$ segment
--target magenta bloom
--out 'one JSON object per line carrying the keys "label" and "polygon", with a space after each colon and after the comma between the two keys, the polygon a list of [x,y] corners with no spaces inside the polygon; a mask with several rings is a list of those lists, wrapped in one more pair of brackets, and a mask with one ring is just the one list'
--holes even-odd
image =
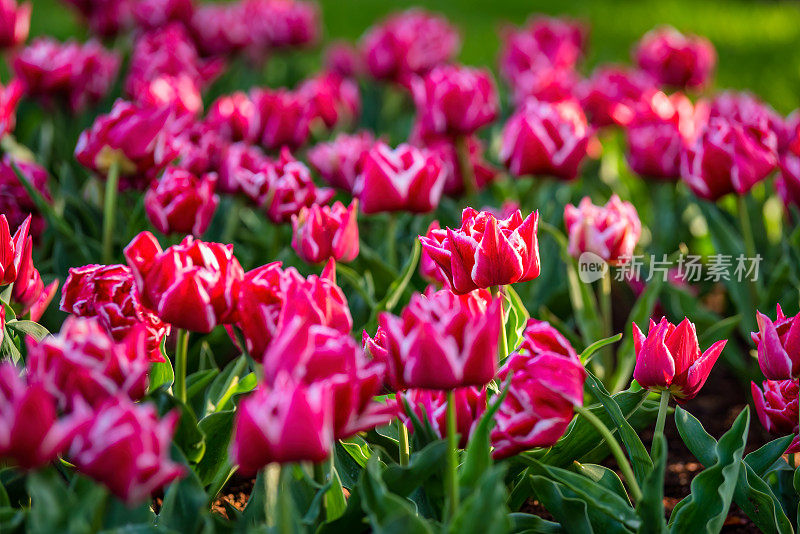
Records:
{"label": "magenta bloom", "polygon": [[796,380],[767,380],[762,382],[763,391],[755,383],[751,381],[751,392],[758,417],[762,425],[770,434],[781,435],[795,434],[795,438],[784,453],[789,454],[800,452],[800,439],[798,439],[798,384]]}
{"label": "magenta bloom", "polygon": [[[437,436],[444,440],[447,436],[446,423],[447,393],[442,391],[419,389],[411,389],[398,395],[407,402],[416,416],[425,424],[426,418]],[[456,430],[459,435],[458,448],[466,448],[473,429],[486,409],[486,388],[470,387],[454,389]],[[399,417],[412,433],[414,429],[411,417],[405,410],[405,405],[398,399],[398,407]]]}
{"label": "magenta bloom", "polygon": [[237,411],[230,451],[231,458],[243,474],[254,474],[271,462],[285,463],[305,461],[320,462],[329,456],[333,440],[333,407],[330,389],[326,383],[313,383],[308,386],[282,373],[271,386],[261,385],[253,394],[242,400]]}
{"label": "magenta bloom", "polygon": [[46,199],[51,200],[48,184],[48,174],[46,170],[35,162],[22,160],[7,153],[0,163],[0,213],[5,215],[11,227],[19,227],[29,215],[31,216],[30,229],[30,234],[36,241],[46,226],[46,222],[25,188],[19,180],[11,165],[13,161],[30,182]]}
{"label": "magenta bloom", "polygon": [[13,80],[5,86],[0,83],[0,135],[4,135],[13,131],[16,123],[16,109],[24,91],[23,83],[18,80]]}
{"label": "magenta bloom", "polygon": [[593,126],[602,127],[616,124],[626,126],[633,120],[637,107],[647,94],[656,89],[655,80],[648,74],[641,71],[612,66],[599,67],[593,74],[591,78],[579,86],[580,101]]}
{"label": "magenta bloom", "polygon": [[388,374],[398,380],[393,389],[415,388],[447,390],[467,386],[483,386],[493,378],[495,372],[501,315],[500,301],[492,298],[488,291],[478,291],[462,295],[457,295],[446,289],[438,291],[429,288],[424,295],[416,293],[399,317],[385,312],[378,316],[379,327],[385,332]]}
{"label": "magenta bloom", "polygon": [[130,28],[133,23],[133,7],[135,2],[131,0],[64,0],[68,3],[72,4],[88,23],[90,30],[95,34],[102,37],[113,37],[122,31]]}
{"label": "magenta bloom", "polygon": [[509,357],[497,376],[499,382],[504,384],[510,375],[511,382],[507,395],[495,417],[496,425],[490,434],[494,448],[493,455],[495,459],[505,458],[535,447],[550,447],[562,436],[573,417],[573,407],[582,405],[585,371],[577,355],[565,338],[547,323],[533,319],[528,322],[521,345]]}
{"label": "magenta bloom", "polygon": [[346,42],[340,41],[335,41],[328,46],[325,53],[324,66],[325,70],[339,74],[341,76],[350,78],[364,74],[365,69],[364,62],[358,49],[354,46]]}
{"label": "magenta bloom", "polygon": [[494,121],[498,114],[499,104],[497,93],[490,73],[485,69],[478,69],[449,65],[437,66],[411,86],[421,121],[426,129],[437,134],[468,135]]}
{"label": "magenta bloom", "polygon": [[704,86],[710,82],[716,63],[716,53],[712,44],[706,38],[690,35],[684,35],[672,27],[663,27],[648,32],[640,41],[634,53],[635,60],[641,69],[649,73],[661,84],[684,88],[696,88]]}
{"label": "magenta bloom", "polygon": [[325,128],[344,127],[354,123],[359,116],[361,106],[360,95],[357,84],[352,80],[331,72],[326,72],[304,81],[297,90],[297,94],[307,101],[313,121],[320,121]]}
{"label": "magenta bloom", "polygon": [[164,233],[192,234],[196,237],[201,236],[209,226],[220,198],[214,192],[217,180],[216,174],[208,174],[200,178],[185,170],[169,166],[158,181],[152,182],[145,196],[145,209],[148,219],[159,232]]}
{"label": "magenta bloom", "polygon": [[[419,272],[421,277],[430,283],[444,287],[449,288],[449,281],[437,264],[429,255],[425,247],[421,251],[419,263]],[[425,237],[429,239],[435,239],[432,232],[442,230],[438,221],[433,220],[426,231]]]}
{"label": "magenta bloom", "polygon": [[203,104],[200,89],[192,78],[184,74],[175,76],[171,75],[162,75],[150,80],[134,84],[131,89],[131,97],[136,104],[145,108],[157,108],[168,107],[174,110],[177,116],[188,114],[193,117],[202,111]]}
{"label": "magenta bloom", "polygon": [[27,252],[28,256],[32,247],[31,239],[28,235],[30,226],[31,217],[29,216],[18,226],[12,237],[6,216],[0,213],[0,285],[7,285],[16,281],[21,270]]}
{"label": "magenta bloom", "polygon": [[362,39],[360,46],[370,75],[376,79],[400,82],[407,81],[413,74],[422,75],[436,66],[447,62],[454,58],[460,48],[460,39],[458,33],[445,18],[419,9],[410,9],[400,13],[394,14],[369,30]]}
{"label": "magenta bloom", "polygon": [[257,58],[271,50],[292,47],[302,47],[312,45],[318,41],[321,31],[318,9],[315,3],[296,0],[243,0],[241,4],[241,14],[251,33],[248,45],[248,51]]}
{"label": "magenta bloom", "polygon": [[781,157],[780,162],[780,173],[775,182],[775,187],[784,203],[787,207],[791,205],[800,206],[800,157],[790,151],[786,151]]}
{"label": "magenta bloom", "polygon": [[517,210],[505,220],[499,220],[487,212],[478,212],[472,208],[465,208],[462,213],[461,228],[430,231],[430,236],[419,236],[423,248],[448,280],[453,291],[461,295],[474,290],[531,280],[537,277],[540,271],[537,232],[538,212],[533,213],[523,220],[521,212]]}
{"label": "magenta bloom", "polygon": [[15,0],[0,0],[0,48],[6,49],[15,47],[23,43],[27,40],[29,32],[32,7],[31,3],[27,2],[20,4]]}
{"label": "magenta bloom", "polygon": [[375,142],[374,138],[370,132],[363,131],[355,134],[340,133],[331,141],[319,143],[309,149],[307,155],[309,163],[320,176],[330,185],[346,191],[352,193],[357,179],[362,170],[368,152]]}
{"label": "magenta bloom", "polygon": [[242,92],[236,92],[230,95],[223,95],[211,104],[204,122],[222,136],[234,142],[239,141],[253,142],[257,139],[260,131],[260,119],[257,108],[248,95]]}
{"label": "magenta bloom", "polygon": [[381,141],[377,141],[366,155],[361,173],[354,188],[361,203],[362,212],[370,214],[380,212],[407,211],[413,213],[425,213],[434,210],[437,206],[441,197],[446,177],[441,160],[424,149],[419,149],[407,144],[402,144],[393,149]]}
{"label": "magenta bloom", "polygon": [[137,0],[133,6],[133,15],[138,26],[146,30],[157,29],[164,26],[173,21],[184,23],[188,23],[193,15],[194,9],[194,4],[193,0]]}
{"label": "magenta bloom", "polygon": [[504,128],[500,153],[500,158],[514,176],[533,175],[548,175],[567,180],[577,178],[579,165],[585,156],[589,140],[589,129],[584,115],[577,102],[573,100],[551,103],[530,99],[510,117]]}
{"label": "magenta bloom", "polygon": [[177,143],[166,127],[172,112],[167,108],[158,109],[142,108],[128,102],[118,100],[108,115],[102,115],[97,118],[92,126],[80,135],[75,151],[75,156],[81,164],[102,176],[106,176],[113,162],[117,162],[121,176],[120,187],[134,187],[147,184],[178,155]]}
{"label": "magenta bloom", "polygon": [[0,366],[0,458],[24,469],[34,469],[45,466],[55,459],[65,449],[83,421],[82,417],[76,415],[58,420],[55,400],[40,383],[27,383],[26,378],[22,377],[18,368],[10,362],[2,362]]}
{"label": "magenta bloom", "polygon": [[17,77],[23,84],[27,95],[40,100],[49,105],[53,105],[63,101],[69,104],[74,113],[98,102],[107,95],[116,78],[120,63],[120,57],[114,52],[108,51],[95,41],[80,44],[73,41],[62,43],[48,37],[39,37],[15,56],[12,67]]}
{"label": "magenta bloom", "polygon": [[266,148],[271,150],[285,147],[295,149],[305,144],[309,138],[311,121],[314,116],[315,110],[306,97],[298,93],[284,89],[258,89],[251,92],[251,97],[259,112],[262,133],[261,142]]}
{"label": "magenta bloom", "polygon": [[154,236],[149,232],[140,232],[124,250],[125,257],[134,275],[137,288],[144,306],[153,311],[164,321],[176,327],[208,334],[217,324],[232,323],[236,318],[236,297],[238,293],[238,286],[244,275],[241,265],[233,254],[233,245],[203,242],[188,236],[179,244],[163,250]]}
{"label": "magenta bloom", "polygon": [[694,324],[686,318],[676,327],[664,318],[657,325],[651,318],[648,335],[644,335],[634,322],[633,327],[634,348],[636,357],[636,365],[634,371],[634,379],[645,389],[668,391],[680,403],[694,398],[702,387],[727,341],[722,340],[715,343],[701,354]]}
{"label": "magenta bloom", "polygon": [[785,380],[794,379],[800,376],[800,320],[796,320],[799,316],[787,317],[778,304],[777,309],[777,317],[774,322],[765,315],[758,311],[756,312],[759,331],[751,334],[753,340],[757,347],[759,366],[768,380]]}
{"label": "magenta bloom", "polygon": [[131,270],[125,265],[88,265],[71,269],[62,289],[60,309],[79,317],[95,317],[103,327],[117,342],[121,342],[130,336],[140,325],[144,328],[148,359],[152,362],[165,361],[160,349],[161,342],[170,331],[170,326],[161,321],[157,316],[142,305]]}
{"label": "magenta bloom", "polygon": [[38,342],[32,337],[27,338],[28,355],[27,364],[30,383],[41,383],[56,400],[61,409],[72,410],[77,402],[83,402],[95,408],[109,398],[120,395],[136,400],[142,399],[146,391],[150,364],[145,345],[145,330],[143,326],[134,327],[122,342],[116,342],[101,325],[100,321],[94,318],[69,317],[64,323],[59,334],[46,337]]}
{"label": "magenta bloom", "polygon": [[222,163],[230,143],[220,135],[214,129],[210,128],[202,122],[193,121],[187,125],[185,116],[181,119],[172,123],[170,130],[178,130],[174,133],[177,146],[179,166],[199,176],[212,172],[221,173],[223,168]]}
{"label": "magenta bloom", "polygon": [[358,201],[354,200],[347,208],[340,202],[335,202],[332,207],[326,206],[314,205],[309,208],[303,207],[298,214],[292,216],[293,235],[292,247],[303,260],[309,263],[321,263],[331,258],[337,261],[350,262],[358,255],[359,243],[357,217]]}
{"label": "magenta bloom", "polygon": [[[451,196],[459,196],[464,192],[465,188],[464,180],[456,146],[452,138],[448,136],[434,136],[421,133],[419,142],[414,142],[440,158],[444,166],[445,177],[444,193]],[[465,137],[468,154],[468,164],[471,166],[477,189],[481,190],[494,181],[498,174],[498,169],[484,159],[484,144],[477,136]]]}
{"label": "magenta bloom", "polygon": [[89,423],[82,428],[69,447],[69,459],[80,472],[107,486],[112,493],[129,504],[137,504],[148,499],[152,493],[185,474],[184,467],[168,458],[172,437],[179,421],[179,413],[172,412],[159,421],[154,405],[148,404],[135,404],[126,398],[116,397],[109,399],[95,411]]}
{"label": "magenta bloom", "polygon": [[578,207],[568,203],[564,211],[564,221],[569,240],[569,253],[576,258],[585,252],[592,252],[612,264],[619,264],[631,256],[642,232],[641,223],[635,208],[630,202],[621,201],[614,193],[604,206],[595,206],[589,197],[584,197]]}
{"label": "magenta bloom", "polygon": [[227,145],[223,148],[219,165],[219,175],[218,190],[223,193],[232,194],[240,192],[245,184],[253,188],[253,193],[257,195],[259,186],[264,183],[266,170],[271,164],[270,160],[258,147],[242,142]]}
{"label": "magenta bloom", "polygon": [[[39,271],[34,266],[32,255],[33,244],[32,239],[29,235],[26,240],[17,264],[17,257],[14,256],[15,265],[17,270],[11,295],[11,301],[17,304],[18,316],[24,316],[29,314],[31,320],[38,321],[49,305],[58,289],[59,281],[55,280],[45,287]],[[30,221],[30,217],[17,232],[15,238],[20,235],[23,227],[26,233]]]}
{"label": "magenta bloom", "polygon": [[224,3],[200,3],[196,8],[188,27],[200,51],[206,56],[224,56],[242,51],[251,42],[252,34],[249,22],[243,15],[242,2],[226,2]]}

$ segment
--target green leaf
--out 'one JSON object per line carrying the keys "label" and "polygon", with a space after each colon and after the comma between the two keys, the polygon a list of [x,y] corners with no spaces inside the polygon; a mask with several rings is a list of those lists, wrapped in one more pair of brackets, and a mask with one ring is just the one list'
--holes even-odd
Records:
{"label": "green leaf", "polygon": [[788,435],[774,440],[764,445],[758,449],[746,455],[744,460],[753,470],[759,477],[763,476],[774,463],[786,452],[795,435]]}
{"label": "green leaf", "polygon": [[248,371],[248,362],[246,356],[242,355],[230,362],[225,367],[214,379],[206,391],[205,402],[206,412],[221,411],[225,409],[220,403],[230,398],[230,394],[231,388],[236,388],[239,382]]}
{"label": "green leaf", "polygon": [[164,362],[155,362],[151,364],[149,379],[149,384],[148,391],[152,392],[163,386],[165,390],[171,388],[174,382],[174,373],[172,365],[168,357]]}
{"label": "green leaf", "polygon": [[617,474],[612,470],[602,465],[586,463],[580,463],[575,461],[572,468],[575,472],[584,476],[603,487],[615,493],[630,503],[627,493],[621,480]]}
{"label": "green leaf", "polygon": [[566,532],[577,534],[590,534],[594,533],[588,514],[587,504],[583,500],[571,497],[563,493],[560,485],[542,476],[531,476],[531,482],[539,501],[543,504],[549,513],[559,522]]}
{"label": "green leaf", "polygon": [[368,463],[362,475],[360,483],[362,507],[368,518],[373,531],[377,533],[418,534],[432,534],[433,530],[430,525],[416,514],[411,502],[389,492],[382,480],[380,475],[377,457],[373,456]]}
{"label": "green leaf", "polygon": [[494,417],[507,394],[511,383],[511,377],[509,377],[505,384],[501,393],[493,398],[491,403],[480,419],[472,432],[466,449],[463,463],[459,475],[459,487],[464,488],[473,488],[492,465],[490,433],[495,423]]}
{"label": "green leaf", "polygon": [[667,441],[664,435],[660,434],[655,438],[653,449],[653,468],[641,484],[642,498],[637,504],[636,510],[642,522],[638,532],[642,534],[649,533],[655,533],[662,534],[667,532],[667,526],[665,521],[663,500],[664,496],[664,477],[667,454]]}
{"label": "green leaf", "polygon": [[173,439],[174,443],[178,446],[189,462],[194,463],[199,462],[204,455],[206,446],[204,434],[199,428],[197,419],[190,407],[174,397],[166,393],[162,388],[151,393],[150,397],[155,403],[161,417],[173,410],[178,410],[180,417]]}
{"label": "green leaf", "polygon": [[504,308],[506,312],[507,319],[506,326],[507,345],[511,351],[515,350],[521,342],[522,336],[530,316],[520,297],[514,289],[512,285],[506,285],[503,289],[503,293],[505,304]]}
{"label": "green leaf", "polygon": [[21,353],[14,341],[7,325],[3,325],[3,335],[2,340],[0,343],[0,356],[11,361],[16,364],[21,360]]}
{"label": "green leaf", "polygon": [[444,464],[448,448],[446,440],[440,440],[429,444],[422,450],[412,453],[408,466],[404,467],[397,464],[393,464],[386,467],[382,474],[383,481],[391,492],[402,497],[407,497],[417,488],[421,486],[432,476],[439,472]]}
{"label": "green leaf", "polygon": [[613,336],[596,341],[587,347],[580,355],[580,360],[585,366],[589,363],[597,352],[602,348],[618,341],[622,338],[622,334],[620,333]]}
{"label": "green leaf", "polygon": [[506,503],[507,491],[503,479],[505,471],[501,466],[496,466],[485,473],[477,485],[475,491],[471,492],[460,506],[457,513],[448,527],[448,532],[455,534],[504,534],[510,531],[511,523]]}
{"label": "green leaf", "polygon": [[535,515],[523,513],[512,513],[508,515],[512,523],[511,533],[516,534],[563,534],[565,531],[560,524],[545,520]]}
{"label": "green leaf", "polygon": [[213,413],[205,417],[198,423],[198,427],[205,437],[206,452],[194,470],[204,486],[211,484],[217,477],[221,476],[220,471],[231,469],[228,460],[228,448],[233,429],[234,411],[229,411]]}
{"label": "green leaf", "polygon": [[13,321],[6,322],[7,327],[17,333],[23,338],[29,335],[33,337],[38,341],[39,341],[51,333],[43,326],[33,321],[27,320],[17,320]]}
{"label": "green leaf", "polygon": [[[670,521],[670,532],[679,532],[696,531],[702,525],[708,534],[719,532],[723,525],[733,498],[742,464],[742,458],[749,426],[749,407],[745,407],[736,419],[731,427],[711,449],[714,461],[691,481],[691,494],[680,501],[673,511]],[[686,411],[679,407],[675,411],[675,420],[680,434],[689,449],[693,450],[691,445],[703,441],[708,442],[706,436],[710,438],[700,424],[692,424]]]}
{"label": "green leaf", "polygon": [[390,285],[384,298],[377,304],[376,312],[381,311],[390,311],[396,306],[407,287],[416,269],[421,253],[421,245],[418,239],[415,239],[412,252],[398,278]]}
{"label": "green leaf", "polygon": [[[179,532],[197,532],[207,505],[207,497],[199,478],[187,467],[187,473],[185,477],[172,483],[165,492],[163,504],[158,517],[158,526],[169,529],[173,529]],[[181,453],[173,448],[173,455],[180,459]]]}

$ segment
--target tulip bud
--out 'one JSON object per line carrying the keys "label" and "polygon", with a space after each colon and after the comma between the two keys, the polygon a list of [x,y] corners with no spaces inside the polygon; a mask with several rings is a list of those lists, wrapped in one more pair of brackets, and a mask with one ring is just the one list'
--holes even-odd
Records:
{"label": "tulip bud", "polygon": [[356,83],[335,73],[328,72],[321,74],[302,83],[297,90],[299,96],[307,101],[311,109],[312,120],[319,120],[325,128],[344,127],[355,123],[360,113],[361,104],[359,91]]}
{"label": "tulip bud", "polygon": [[591,78],[579,86],[580,101],[593,126],[600,127],[615,125],[627,126],[634,118],[637,108],[648,93],[656,89],[656,82],[650,75],[642,71],[625,69],[620,67],[611,66],[598,68],[593,74]]}
{"label": "tulip bud", "polygon": [[464,294],[479,288],[486,288],[531,280],[537,277],[540,271],[537,233],[538,211],[523,220],[521,212],[517,210],[505,220],[498,220],[488,212],[478,212],[471,208],[465,208],[462,214],[461,227],[456,229],[432,230],[429,236],[420,236],[420,240],[429,257],[438,265],[455,293]]}
{"label": "tulip bud", "polygon": [[307,158],[310,164],[328,184],[352,193],[357,179],[362,170],[368,152],[375,142],[374,138],[371,133],[364,131],[354,134],[339,133],[332,141],[319,143],[308,150]]}
{"label": "tulip bud", "polygon": [[29,34],[32,5],[28,2],[23,3],[18,5],[17,0],[2,0],[0,3],[0,48],[5,49],[13,48],[23,43],[27,40]]}
{"label": "tulip bud", "polygon": [[[419,270],[420,276],[428,282],[434,284],[444,287],[449,288],[449,281],[437,264],[429,255],[424,246],[420,253]],[[424,237],[431,239],[435,239],[432,232],[441,230],[439,223],[434,220],[429,226],[427,231]]]}
{"label": "tulip bud", "polygon": [[800,376],[800,320],[796,320],[799,316],[789,317],[785,316],[779,304],[777,310],[777,318],[774,322],[765,315],[758,311],[756,312],[759,331],[751,334],[753,340],[757,347],[759,366],[768,380],[784,380],[795,379]]}
{"label": "tulip bud", "polygon": [[648,335],[644,335],[634,322],[633,327],[633,335],[636,364],[634,371],[634,379],[645,389],[668,391],[680,403],[695,397],[704,384],[713,366],[726,344],[726,340],[717,341],[701,354],[694,324],[685,318],[677,327],[664,318],[657,326],[651,319]]}
{"label": "tulip bud", "polygon": [[305,144],[310,135],[310,124],[313,117],[314,109],[309,103],[307,99],[297,93],[283,89],[274,90],[270,89],[256,89],[250,95],[258,110],[261,127],[261,142],[263,146],[270,150],[286,147],[290,149],[296,149]]}
{"label": "tulip bud", "polygon": [[576,101],[569,100],[553,103],[530,99],[513,114],[504,127],[500,152],[500,158],[514,176],[533,175],[548,175],[567,180],[577,178],[579,165],[585,156],[589,140],[589,129],[582,111]]}
{"label": "tulip bud", "polygon": [[763,427],[771,434],[780,435],[795,434],[795,437],[784,454],[792,454],[800,452],[800,438],[798,438],[798,384],[796,379],[790,380],[767,380],[762,382],[763,392],[755,383],[751,381],[751,391],[756,412]]}
{"label": "tulip bud", "polygon": [[495,120],[498,113],[499,103],[495,87],[488,70],[448,65],[436,67],[412,85],[413,94],[421,121],[425,128],[437,134],[469,135]]}
{"label": "tulip bud", "polygon": [[569,253],[577,259],[583,252],[592,252],[613,265],[624,263],[632,254],[642,232],[641,224],[636,210],[631,203],[622,201],[614,193],[604,206],[595,206],[589,197],[584,197],[578,207],[568,203],[564,211],[564,221],[569,240]]}
{"label": "tulip bud", "polygon": [[493,378],[496,368],[496,360],[500,326],[502,318],[500,301],[492,298],[488,291],[478,291],[463,295],[457,295],[448,290],[435,291],[430,287],[424,295],[416,293],[399,317],[383,312],[378,317],[379,327],[385,331],[389,371],[391,375],[397,377],[398,389],[405,387],[447,390],[465,386],[483,386]]}
{"label": "tulip bud", "polygon": [[257,108],[248,95],[242,92],[236,92],[230,95],[224,95],[218,98],[210,107],[204,121],[209,127],[215,130],[224,137],[235,142],[241,141],[252,142],[256,140],[260,131],[260,119]]}
{"label": "tulip bud", "polygon": [[267,172],[264,170],[272,163],[258,147],[239,142],[228,145],[222,150],[222,156],[219,168],[219,179],[218,190],[223,193],[232,194],[240,192],[244,184],[260,184],[259,180],[263,180],[266,178],[253,176]]}
{"label": "tulip bud", "polygon": [[221,174],[225,171],[224,160],[229,148],[229,142],[213,129],[201,122],[195,122],[187,126],[182,125],[180,131],[175,134],[178,151],[179,166],[197,176],[201,176],[210,172],[214,172],[221,176],[218,185],[218,190],[223,190],[223,180]]}
{"label": "tulip bud", "polygon": [[526,325],[520,345],[517,349],[517,352],[534,356],[550,353],[559,354],[567,358],[574,360],[578,360],[578,354],[569,342],[558,330],[551,326],[548,322],[535,319],[529,319]]}
{"label": "tulip bud", "polygon": [[695,88],[707,85],[710,81],[716,62],[716,53],[712,44],[705,38],[691,35],[685,36],[672,27],[662,27],[649,32],[641,39],[634,54],[635,60],[641,69],[649,73],[661,84],[684,88],[690,87]]}
{"label": "tulip bud", "polygon": [[4,135],[14,130],[16,122],[16,109],[23,92],[23,84],[18,80],[13,80],[5,86],[0,83],[0,135]]}
{"label": "tulip bud", "polygon": [[238,286],[244,275],[243,269],[233,254],[233,246],[200,241],[188,236],[179,244],[163,250],[154,236],[149,232],[140,232],[124,250],[125,257],[134,275],[137,289],[143,305],[154,312],[165,322],[177,327],[197,332],[208,333],[218,324],[231,323],[236,319],[236,297],[238,293]]}
{"label": "tulip bud", "polygon": [[45,287],[40,274],[33,264],[32,253],[32,238],[28,237],[22,254],[22,258],[12,290],[11,299],[16,305],[17,315],[22,316],[29,314],[31,320],[38,321],[49,305],[58,289],[59,283],[58,278]]}
{"label": "tulip bud", "polygon": [[172,412],[159,421],[154,406],[149,404],[135,404],[128,399],[115,397],[107,400],[97,408],[90,421],[73,440],[69,450],[69,459],[76,467],[79,472],[107,486],[112,493],[130,505],[137,504],[148,499],[151,494],[175,480],[185,475],[185,468],[169,458],[171,442],[179,419],[179,412]]}
{"label": "tulip bud", "polygon": [[305,385],[284,374],[276,378],[271,386],[262,385],[241,402],[237,411],[230,451],[231,458],[243,474],[254,474],[268,464],[274,462],[282,463],[306,461],[319,462],[327,458],[330,453],[333,439],[333,407],[330,390],[326,384],[316,383]]}
{"label": "tulip bud", "polygon": [[[399,399],[404,400],[411,409],[414,415],[424,423],[428,422],[436,435],[441,439],[446,439],[447,435],[446,424],[447,392],[419,389],[411,389],[399,395],[398,403],[399,417],[412,433],[414,429],[411,416],[406,410],[406,404]],[[469,439],[475,426],[486,409],[486,388],[465,387],[454,390],[456,430],[459,436],[458,447],[463,449],[467,447]]]}
{"label": "tulip bud", "polygon": [[10,232],[8,220],[4,214],[0,214],[0,285],[6,285],[14,282],[23,266],[23,262],[25,259],[26,245],[29,249],[32,245],[27,245],[29,238],[28,234],[31,220],[30,214],[17,229],[12,237]]}
{"label": "tulip bud", "polygon": [[336,261],[350,262],[358,255],[359,245],[357,215],[358,201],[354,200],[347,208],[339,202],[334,203],[332,207],[315,205],[310,208],[302,207],[298,215],[292,215],[293,236],[292,247],[303,260],[309,263],[321,263],[332,257]]}
{"label": "tulip bud", "polygon": [[164,233],[192,234],[197,237],[201,236],[210,224],[219,201],[219,196],[214,194],[217,178],[215,174],[208,174],[200,178],[185,170],[169,166],[158,181],[152,182],[144,198],[146,212],[148,219],[159,232]]}
{"label": "tulip bud", "polygon": [[394,150],[379,140],[368,152],[363,163],[363,169],[354,188],[354,193],[360,200],[362,211],[367,214],[380,212],[405,211],[413,213],[426,213],[435,209],[440,200],[446,178],[441,160],[427,151],[403,143]]}

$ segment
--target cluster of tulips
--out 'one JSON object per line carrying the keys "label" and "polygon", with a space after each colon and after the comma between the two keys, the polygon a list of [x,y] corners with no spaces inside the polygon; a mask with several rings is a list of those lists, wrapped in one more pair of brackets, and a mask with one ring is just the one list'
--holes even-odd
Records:
{"label": "cluster of tulips", "polygon": [[[733,501],[763,530],[792,533],[794,452],[799,452],[800,319],[778,312],[774,320],[755,309],[782,301],[781,282],[749,284],[734,298],[745,339],[730,320],[699,334],[692,313],[671,314],[658,286],[631,276],[622,280],[640,295],[621,335],[608,271],[595,290],[577,278],[578,259],[588,252],[611,267],[625,267],[652,233],[622,187],[598,205],[589,194],[570,204],[570,187],[604,173],[617,135],[632,174],[680,191],[713,220],[731,192],[740,200],[741,252],[756,256],[752,202],[770,194],[771,177],[790,217],[800,205],[800,120],[783,116],[748,92],[710,93],[717,54],[708,40],[660,27],[645,35],[633,50],[634,67],[601,66],[586,78],[578,70],[587,45],[587,27],[573,20],[533,16],[524,26],[502,30],[499,72],[510,93],[506,115],[491,70],[457,64],[461,35],[444,17],[417,8],[391,15],[366,31],[357,45],[339,42],[325,48],[322,70],[287,87],[243,86],[238,77],[318,46],[322,37],[317,5],[306,1],[66,0],[85,20],[94,38],[84,43],[39,37],[27,44],[32,5],[0,0],[0,44],[14,78],[0,88],[0,320],[0,529],[87,531],[163,528],[194,533],[266,527],[282,531],[537,532],[684,531],[702,522],[719,531]],[[743,458],[749,419],[746,409],[717,443],[683,407],[700,393],[726,345],[752,346],[765,382],[752,382],[752,399],[763,428],[779,438]],[[681,438],[706,468],[665,523],[663,487],[670,399]],[[397,144],[391,133],[368,129],[363,115],[385,113],[394,98],[413,111],[413,122]],[[254,482],[244,511],[224,503],[225,516],[208,512],[233,477]],[[566,285],[562,319],[520,288]],[[33,142],[18,130],[33,108],[46,110]],[[89,125],[61,151],[72,120]],[[653,447],[648,453],[637,434],[654,423]],[[531,499],[545,506],[554,522],[528,512]],[[520,191],[527,182],[554,184],[554,189]],[[622,477],[599,462],[611,455]],[[381,111],[368,110],[381,87]],[[604,181],[615,192],[620,178]],[[545,249],[544,232],[557,246]]]}

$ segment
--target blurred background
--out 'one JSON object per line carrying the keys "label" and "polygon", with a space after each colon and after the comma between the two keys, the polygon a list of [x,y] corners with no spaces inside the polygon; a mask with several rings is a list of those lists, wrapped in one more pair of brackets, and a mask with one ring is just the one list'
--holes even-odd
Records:
{"label": "blurred background", "polygon": [[[715,89],[726,88],[748,89],[756,93],[784,114],[800,106],[800,4],[796,2],[709,0],[662,0],[654,3],[635,0],[583,0],[579,1],[507,0],[492,2],[481,0],[414,1],[413,4],[442,13],[461,29],[463,41],[460,58],[463,63],[489,65],[496,69],[499,41],[498,32],[506,24],[521,24],[533,13],[572,16],[588,23],[591,29],[587,60],[582,67],[590,70],[599,63],[629,61],[631,46],[647,31],[660,24],[674,25],[679,31],[704,35],[713,42],[719,57]],[[413,3],[397,0],[320,0],[325,40],[338,39],[357,40],[368,26],[389,12],[407,8]],[[75,12],[59,0],[34,0],[34,14],[31,27],[31,36],[47,34],[64,39],[87,32],[78,23]]]}

